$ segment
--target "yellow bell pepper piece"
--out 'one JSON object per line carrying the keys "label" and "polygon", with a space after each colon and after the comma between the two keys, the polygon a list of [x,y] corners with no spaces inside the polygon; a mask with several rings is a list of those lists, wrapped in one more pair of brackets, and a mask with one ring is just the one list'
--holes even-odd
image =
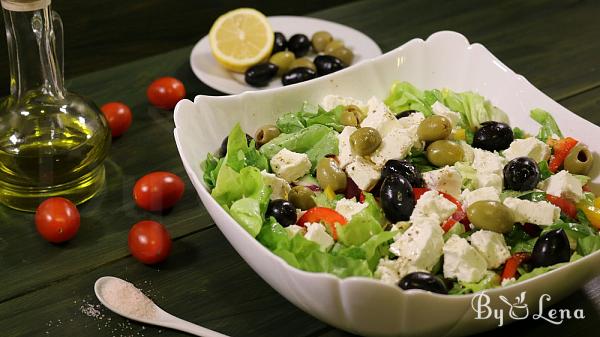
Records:
{"label": "yellow bell pepper piece", "polygon": [[461,128],[458,128],[453,130],[450,137],[452,141],[453,140],[457,141],[461,140],[465,141],[466,139],[466,133],[465,129]]}
{"label": "yellow bell pepper piece", "polygon": [[325,189],[324,192],[328,200],[334,200],[336,196],[336,195],[332,188],[328,185]]}
{"label": "yellow bell pepper piece", "polygon": [[595,206],[598,202],[599,197],[598,199],[597,197],[595,201],[594,199],[594,206],[586,204],[585,201],[580,202],[577,204],[577,208],[581,209],[585,215],[592,224],[596,228],[600,229],[600,208]]}
{"label": "yellow bell pepper piece", "polygon": [[599,208],[600,208],[600,197],[598,197],[594,199],[594,207]]}

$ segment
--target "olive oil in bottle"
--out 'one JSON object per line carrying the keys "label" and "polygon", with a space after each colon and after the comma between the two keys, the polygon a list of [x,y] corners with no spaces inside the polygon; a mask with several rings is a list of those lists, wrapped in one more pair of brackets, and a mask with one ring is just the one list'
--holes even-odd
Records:
{"label": "olive oil in bottle", "polygon": [[[107,155],[110,145],[110,133],[106,121],[95,104],[77,95],[64,90],[60,56],[62,52],[62,25],[58,16],[49,9],[49,1],[23,2],[12,0],[6,6],[6,0],[1,0],[6,25],[11,75],[11,95],[0,100],[0,202],[12,208],[33,212],[41,201],[49,197],[58,196],[65,197],[75,203],[81,203],[94,196],[103,185],[105,178],[103,162]],[[55,24],[59,29],[54,31]]]}

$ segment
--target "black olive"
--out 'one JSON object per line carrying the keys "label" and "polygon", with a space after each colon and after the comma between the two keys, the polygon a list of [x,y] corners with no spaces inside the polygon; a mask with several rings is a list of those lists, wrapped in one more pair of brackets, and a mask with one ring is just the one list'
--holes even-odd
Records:
{"label": "black olive", "polygon": [[268,85],[272,78],[277,74],[278,68],[277,66],[271,63],[261,63],[253,66],[247,69],[245,73],[245,81],[250,85],[256,87],[262,87]]}
{"label": "black olive", "polygon": [[513,132],[510,126],[504,123],[492,121],[488,121],[481,124],[480,128],[475,132],[472,145],[474,147],[490,151],[498,151],[507,149],[510,145],[514,138]]}
{"label": "black olive", "polygon": [[285,51],[287,47],[287,41],[284,34],[280,32],[274,32],[274,43],[272,51],[272,54],[274,54],[281,51]]}
{"label": "black olive", "polygon": [[298,58],[306,55],[310,49],[311,45],[311,41],[306,35],[302,34],[294,34],[288,41],[287,46],[288,50],[294,53],[296,58]]}
{"label": "black olive", "polygon": [[413,194],[413,190],[408,180],[401,175],[393,174],[384,179],[380,191],[380,197],[381,205],[387,219],[393,223],[400,221],[407,221],[412,213],[416,202]]}
{"label": "black olive", "polygon": [[398,119],[410,116],[412,114],[418,112],[415,110],[405,110],[398,114],[396,117]]}
{"label": "black olive", "polygon": [[300,68],[295,68],[291,70],[287,73],[282,76],[282,83],[284,86],[294,84],[316,78],[316,72],[310,68],[304,67],[298,67]]}
{"label": "black olive", "polygon": [[297,219],[295,206],[290,202],[283,199],[277,199],[271,201],[268,206],[266,214],[266,217],[273,216],[279,224],[285,227],[295,224]]}
{"label": "black olive", "polygon": [[409,162],[405,160],[388,160],[383,167],[381,174],[381,180],[393,174],[399,174],[408,180],[412,187],[424,187],[424,182],[421,173],[417,167]]}
{"label": "black olive", "polygon": [[318,55],[313,61],[317,69],[318,76],[321,76],[329,74],[340,70],[344,68],[345,66],[343,62],[337,58],[333,56],[327,55]]}
{"label": "black olive", "polygon": [[570,259],[570,247],[568,237],[563,229],[556,229],[541,235],[536,242],[533,249],[530,262],[533,267],[543,267],[552,265],[563,262],[568,262]]}
{"label": "black olive", "polygon": [[442,294],[447,294],[448,290],[445,284],[441,279],[436,276],[426,272],[414,272],[408,274],[401,279],[398,285],[404,290],[415,289],[419,289]]}
{"label": "black olive", "polygon": [[[224,138],[219,149],[218,154],[219,157],[223,157],[227,154],[227,150],[228,136]],[[250,144],[253,139],[250,135],[246,134],[246,139],[248,144]]]}
{"label": "black olive", "polygon": [[533,190],[538,184],[540,180],[540,171],[536,162],[527,157],[519,157],[514,159],[513,159],[505,165],[503,170],[504,178],[504,188],[517,191],[526,191]]}

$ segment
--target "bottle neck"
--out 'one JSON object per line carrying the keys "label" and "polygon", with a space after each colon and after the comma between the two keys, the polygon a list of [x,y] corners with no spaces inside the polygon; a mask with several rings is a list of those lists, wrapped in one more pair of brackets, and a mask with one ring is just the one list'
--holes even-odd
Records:
{"label": "bottle neck", "polygon": [[[58,55],[62,55],[62,36],[59,36],[58,43],[53,28],[53,14],[50,8],[50,0],[30,1],[1,0],[6,30],[10,69],[10,91],[12,96],[17,99],[23,98],[30,91],[40,92],[45,95],[63,98],[65,93],[63,81],[62,65]],[[58,27],[60,31],[63,27]]]}

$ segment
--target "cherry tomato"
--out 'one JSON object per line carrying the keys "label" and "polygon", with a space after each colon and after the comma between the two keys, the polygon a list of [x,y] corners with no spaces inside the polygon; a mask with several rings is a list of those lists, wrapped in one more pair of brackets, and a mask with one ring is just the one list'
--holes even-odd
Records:
{"label": "cherry tomato", "polygon": [[154,264],[165,260],[170,254],[172,243],[170,235],[164,226],[156,221],[145,220],[137,223],[131,228],[128,237],[128,246],[131,253],[136,259],[145,264]]}
{"label": "cherry tomato", "polygon": [[130,108],[126,105],[120,102],[110,102],[105,104],[100,108],[106,118],[110,127],[111,131],[112,137],[117,137],[121,135],[131,126],[132,120],[132,114]]}
{"label": "cherry tomato", "polygon": [[168,172],[158,171],[147,174],[139,179],[136,183],[133,189],[133,196],[136,203],[139,207],[149,211],[161,211],[172,207],[180,200],[184,192],[184,181],[176,175]]}
{"label": "cherry tomato", "polygon": [[172,77],[162,77],[152,82],[147,90],[147,96],[150,102],[155,106],[164,109],[173,109],[177,103],[179,101],[185,97],[186,93],[183,83],[177,79]]}
{"label": "cherry tomato", "polygon": [[43,238],[50,242],[59,243],[67,241],[73,238],[76,234],[80,226],[80,215],[75,205],[70,201],[64,198],[58,197],[54,197],[44,200],[38,207],[36,211],[35,218],[36,229]]}

